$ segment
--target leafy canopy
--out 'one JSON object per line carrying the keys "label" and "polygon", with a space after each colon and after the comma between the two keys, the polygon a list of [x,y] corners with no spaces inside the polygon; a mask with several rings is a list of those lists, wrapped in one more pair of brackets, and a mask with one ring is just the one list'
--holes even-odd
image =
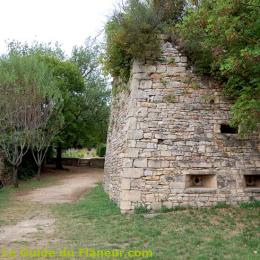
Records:
{"label": "leafy canopy", "polygon": [[235,100],[235,104],[232,109],[232,113],[233,117],[232,124],[241,126],[241,134],[255,130],[260,122],[260,30],[260,10],[259,1],[255,0],[242,1],[238,0],[233,1],[219,0],[203,0],[196,8],[190,9],[179,25],[178,29],[182,44],[195,68],[196,72],[203,75],[211,75],[224,83],[224,91],[226,96]]}

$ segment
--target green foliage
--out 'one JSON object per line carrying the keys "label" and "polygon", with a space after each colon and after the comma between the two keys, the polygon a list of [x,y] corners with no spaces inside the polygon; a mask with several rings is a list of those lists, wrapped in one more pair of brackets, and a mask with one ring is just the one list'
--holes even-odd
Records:
{"label": "green foliage", "polygon": [[64,121],[63,126],[60,130],[59,134],[56,136],[55,143],[59,145],[63,148],[68,148],[80,145],[80,141],[84,136],[85,132],[84,125],[84,120],[81,116],[82,111],[84,106],[84,97],[83,97],[85,89],[84,80],[77,66],[69,61],[63,61],[56,57],[52,56],[46,56],[42,57],[45,62],[53,71],[54,76],[56,77],[58,86],[57,86],[61,93],[63,100],[64,104],[61,113]]}
{"label": "green foliage", "polygon": [[212,208],[219,209],[230,208],[231,206],[225,202],[219,202]]}
{"label": "green foliage", "polygon": [[19,180],[26,180],[31,178],[35,176],[37,172],[37,166],[34,162],[32,157],[31,160],[28,160],[28,156],[27,158],[23,158],[21,165],[18,170],[18,176]]}
{"label": "green foliage", "polygon": [[100,143],[106,142],[108,123],[110,108],[110,102],[111,90],[107,87],[110,85],[107,78],[103,76],[100,66],[100,58],[103,48],[94,41],[89,38],[86,42],[84,46],[79,47],[75,47],[73,50],[72,56],[70,60],[79,68],[84,79],[85,89],[83,97],[84,101],[84,105],[82,110],[81,117],[84,119],[82,123],[82,128],[85,134],[83,135],[80,143],[84,146],[93,147]]}
{"label": "green foliage", "polygon": [[257,129],[257,126],[260,122],[260,65],[259,61],[260,57],[260,14],[259,1],[255,0],[243,1],[238,0],[234,1],[218,0],[204,0],[199,4],[197,8],[191,8],[178,26],[178,30],[181,38],[181,42],[195,68],[195,72],[205,75],[211,75],[223,82],[225,87],[224,91],[227,96],[235,100],[235,104],[232,110],[233,117],[232,124],[241,126],[241,133],[243,134]]}
{"label": "green foliage", "polygon": [[62,154],[63,158],[84,158],[86,154],[85,150],[83,149],[71,149],[67,150]]}
{"label": "green foliage", "polygon": [[99,144],[97,147],[97,148],[96,152],[97,156],[101,157],[105,157],[106,153],[106,144]]}
{"label": "green foliage", "polygon": [[252,208],[254,209],[255,208],[260,208],[260,202],[259,200],[255,200],[255,199],[249,202],[245,202],[240,204],[240,208],[245,208],[243,209]]}
{"label": "green foliage", "polygon": [[167,213],[175,211],[174,210],[173,206],[172,208],[169,208],[163,205],[158,211],[158,212],[163,213]]}
{"label": "green foliage", "polygon": [[6,55],[1,56],[0,61],[0,133],[0,145],[5,155],[6,159],[13,167],[13,177],[14,183],[17,187],[17,169],[21,163],[24,156],[32,144],[32,140],[36,130],[46,123],[45,117],[50,107],[54,107],[62,101],[60,93],[57,87],[57,81],[52,71],[46,63],[42,61],[39,55],[30,53],[26,54],[22,54],[12,51]]}
{"label": "green foliage", "polygon": [[159,34],[161,33],[163,25],[169,21],[176,22],[180,16],[185,2],[181,0],[175,1],[150,1],[128,0],[125,6],[115,13],[106,26],[106,34],[107,38],[106,45],[106,52],[104,56],[104,61],[105,69],[115,78],[120,77],[125,82],[127,82],[130,76],[130,68],[134,59],[140,60],[144,60],[148,59],[153,60],[159,57],[161,52],[160,47],[160,41]]}
{"label": "green foliage", "polygon": [[137,214],[146,214],[150,212],[151,210],[145,205],[139,205],[134,208],[134,213]]}

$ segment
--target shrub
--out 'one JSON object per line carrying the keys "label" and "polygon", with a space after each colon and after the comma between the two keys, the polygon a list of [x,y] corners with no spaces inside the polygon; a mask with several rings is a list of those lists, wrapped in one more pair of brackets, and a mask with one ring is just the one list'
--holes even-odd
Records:
{"label": "shrub", "polygon": [[99,144],[97,147],[96,154],[97,152],[97,156],[101,157],[105,157],[106,153],[106,145],[104,144]]}
{"label": "shrub", "polygon": [[169,20],[176,21],[180,17],[184,4],[184,0],[168,1],[150,1],[128,0],[125,6],[120,8],[120,10],[116,12],[108,22],[106,26],[106,52],[104,58],[104,63],[106,71],[110,73],[115,78],[120,77],[125,82],[127,82],[130,76],[130,68],[134,59],[141,60],[149,59],[152,60],[158,58],[160,55],[160,42],[159,35],[161,32],[163,24],[168,22]]}
{"label": "shrub", "polygon": [[80,149],[71,149],[67,150],[61,155],[65,158],[84,158],[86,155],[86,151],[84,149],[78,150]]}
{"label": "shrub", "polygon": [[241,134],[246,133],[257,129],[257,126],[260,122],[260,79],[259,75],[260,71],[260,43],[259,39],[260,25],[260,9],[256,7],[258,2],[255,0],[246,1],[205,0],[196,8],[190,9],[184,19],[178,26],[178,31],[181,38],[181,43],[194,66],[197,73],[212,76],[224,83],[224,93],[230,98],[235,99],[235,104],[231,112],[233,116],[232,125],[241,125]]}
{"label": "shrub", "polygon": [[135,207],[134,212],[136,214],[145,214],[150,212],[151,210],[145,205],[139,205]]}

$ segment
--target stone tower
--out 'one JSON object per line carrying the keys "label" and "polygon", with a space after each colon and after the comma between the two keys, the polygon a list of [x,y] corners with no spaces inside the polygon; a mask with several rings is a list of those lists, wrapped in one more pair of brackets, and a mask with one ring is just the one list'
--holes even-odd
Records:
{"label": "stone tower", "polygon": [[170,208],[178,205],[202,207],[214,205],[221,201],[231,204],[252,199],[260,199],[260,142],[259,135],[255,134],[247,138],[241,138],[238,134],[239,129],[231,128],[228,124],[230,117],[229,113],[231,105],[230,101],[225,100],[221,93],[221,87],[214,81],[200,79],[187,69],[187,59],[171,43],[167,42],[163,44],[163,56],[156,64],[142,63],[135,62],[132,69],[132,74],[129,84],[129,92],[123,92],[116,95],[113,100],[108,139],[105,171],[104,186],[109,195],[120,207],[122,212],[128,212],[141,205],[154,209],[159,208],[163,205]]}

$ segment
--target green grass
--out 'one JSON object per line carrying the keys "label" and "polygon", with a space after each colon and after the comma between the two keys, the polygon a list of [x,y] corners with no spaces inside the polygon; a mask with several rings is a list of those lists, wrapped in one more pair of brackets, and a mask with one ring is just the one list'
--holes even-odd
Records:
{"label": "green grass", "polygon": [[122,215],[116,205],[110,201],[100,185],[94,189],[76,204],[65,204],[52,207],[57,219],[58,230],[56,235],[62,239],[66,238],[65,242],[69,248],[87,247],[91,247],[99,249],[121,249],[125,250],[144,249],[150,249],[154,252],[154,256],[149,258],[158,260],[187,259],[259,259],[260,255],[260,211],[259,204],[249,207],[224,207],[224,205],[219,205],[219,207],[208,209],[185,209],[156,215],[152,218],[146,218],[144,214]]}
{"label": "green grass", "polygon": [[10,200],[10,195],[12,191],[13,190],[9,187],[4,187],[4,188],[0,190],[0,211],[5,207],[7,206]]}
{"label": "green grass", "polygon": [[[22,192],[28,190],[36,188],[45,187],[49,185],[54,183],[57,179],[57,176],[48,176],[47,178],[43,178],[39,181],[35,179],[31,179],[26,181],[21,181],[19,184],[19,188],[15,188],[11,185],[6,186],[2,189],[0,191],[0,213],[5,210],[5,208],[9,207],[9,208],[13,206],[14,201],[12,199],[11,201],[12,194],[13,195],[18,192]],[[1,213],[0,216],[0,226],[3,221],[1,218]]]}

